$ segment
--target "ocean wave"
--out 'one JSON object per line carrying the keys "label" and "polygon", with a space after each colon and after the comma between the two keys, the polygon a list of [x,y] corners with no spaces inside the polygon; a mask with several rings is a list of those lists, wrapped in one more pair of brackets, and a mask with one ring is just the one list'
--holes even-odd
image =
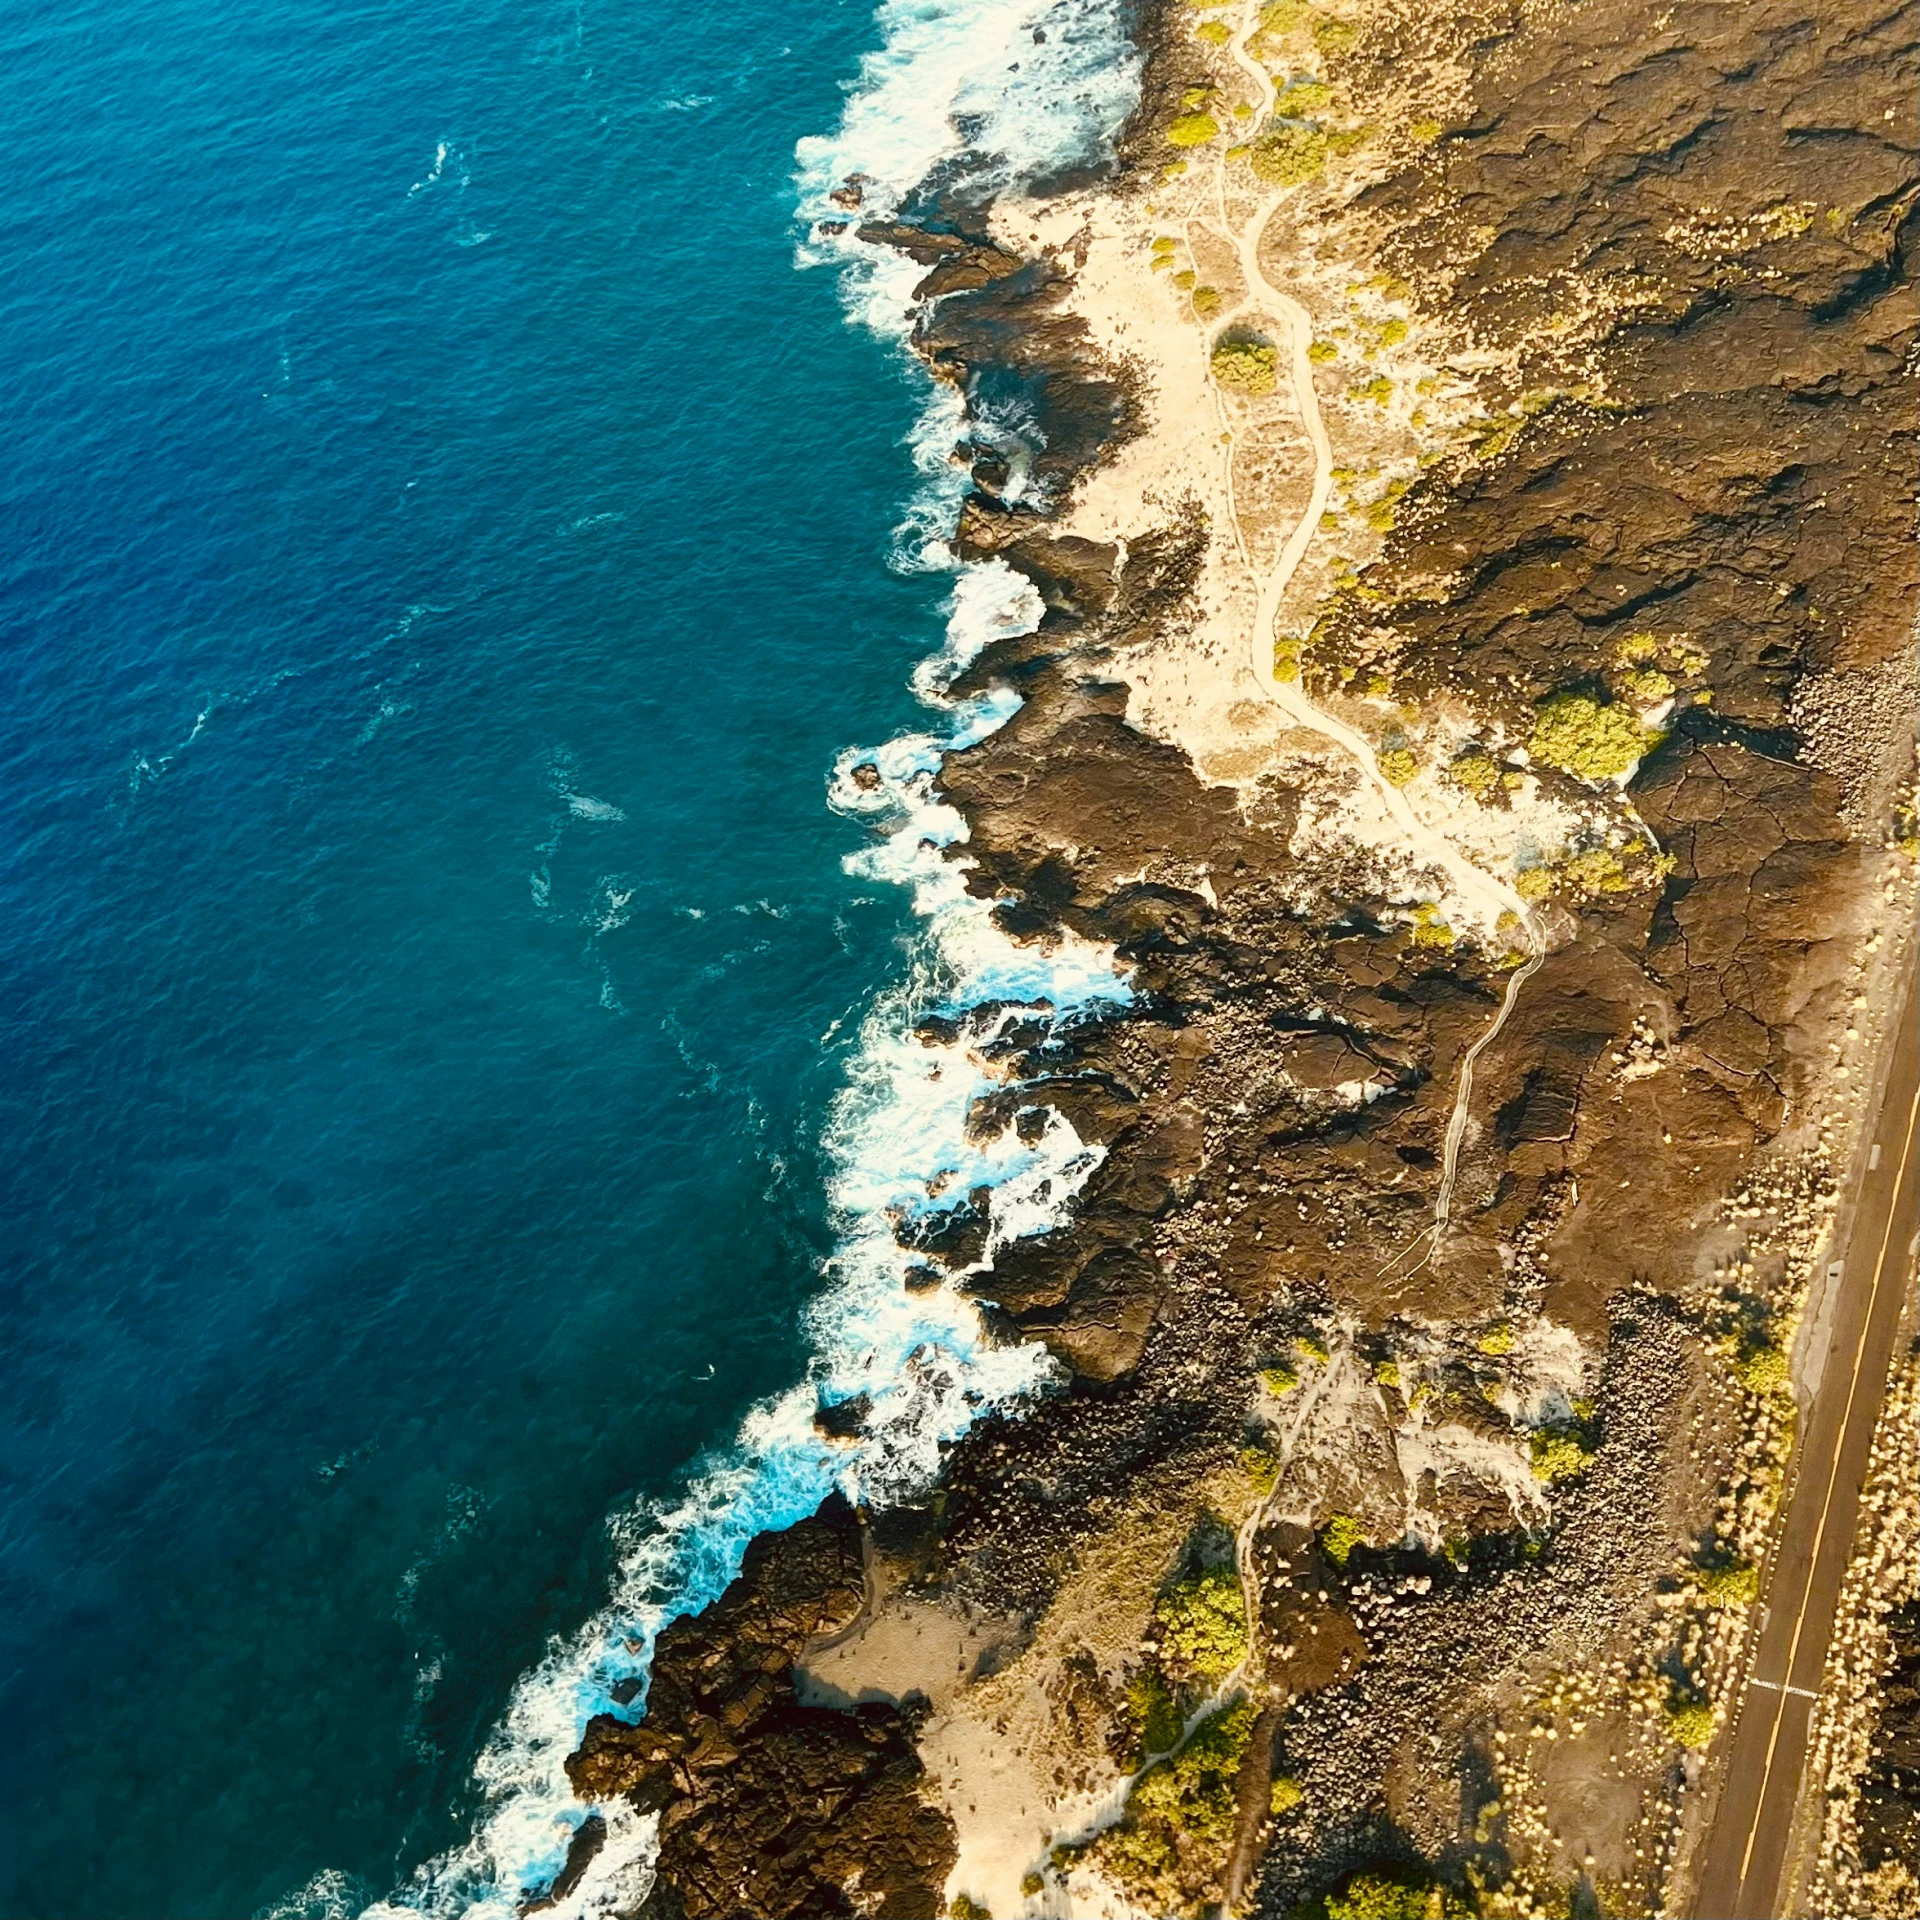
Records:
{"label": "ocean wave", "polygon": [[[1012,1020],[1040,1018],[1060,1027],[1117,1011],[1132,997],[1109,949],[1067,936],[1049,944],[1013,942],[965,885],[966,820],[934,791],[941,756],[991,734],[1020,704],[1006,690],[955,703],[941,689],[990,642],[1034,630],[1044,608],[1032,584],[999,561],[959,565],[947,544],[965,479],[950,456],[967,423],[962,396],[922,375],[925,404],[911,441],[923,481],[897,545],[899,564],[953,572],[945,644],[915,675],[915,688],[938,716],[926,730],[842,754],[830,777],[829,804],[876,827],[874,843],[847,860],[850,874],[908,888],[924,929],[907,977],[873,1003],[826,1131],[836,1246],[807,1322],[814,1356],[807,1378],[750,1411],[733,1443],[696,1464],[676,1502],[646,1503],[615,1521],[615,1579],[605,1608],[522,1678],[474,1770],[482,1807],[469,1840],[367,1911],[368,1920],[422,1913],[505,1920],[556,1875],[587,1808],[574,1798],[563,1767],[588,1718],[624,1696],[637,1714],[656,1636],[665,1623],[711,1603],[734,1577],[752,1537],[806,1518],[833,1489],[881,1504],[925,1490],[952,1444],[987,1410],[1033,1396],[1056,1374],[1044,1349],[990,1340],[973,1303],[950,1283],[911,1290],[899,1227],[982,1195],[988,1225],[981,1267],[1006,1243],[1056,1224],[1102,1156],[1057,1111],[1040,1109],[1036,1125],[975,1139],[966,1123],[978,1095],[1000,1086],[981,1050]],[[1134,102],[1138,71],[1117,0],[894,0],[878,14],[884,44],[866,59],[837,135],[799,147],[800,214],[814,222],[848,174],[864,175],[869,207],[892,211],[942,168],[993,192],[1099,155]],[[607,1837],[555,1920],[596,1920],[636,1904],[650,1883],[658,1820],[619,1802],[601,1809]],[[801,260],[837,262],[849,318],[905,346],[915,265],[844,238],[807,242]],[[855,1442],[833,1442],[815,1425],[819,1407],[865,1394],[870,1408]]]}

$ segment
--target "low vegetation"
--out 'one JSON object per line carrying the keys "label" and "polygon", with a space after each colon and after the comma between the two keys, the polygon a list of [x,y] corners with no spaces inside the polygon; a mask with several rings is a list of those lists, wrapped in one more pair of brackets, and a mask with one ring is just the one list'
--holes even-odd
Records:
{"label": "low vegetation", "polygon": [[1217,137],[1220,130],[1218,122],[1211,113],[1202,109],[1185,112],[1176,117],[1167,128],[1165,137],[1170,144],[1178,148],[1188,149],[1206,145]]}
{"label": "low vegetation", "polygon": [[1549,1485],[1556,1485],[1576,1478],[1586,1471],[1595,1455],[1581,1431],[1565,1426],[1537,1428],[1529,1438],[1529,1456],[1531,1468],[1536,1478]]}
{"label": "low vegetation", "polygon": [[1723,1553],[1689,1571],[1690,1581],[1708,1602],[1717,1607],[1738,1608],[1750,1605],[1759,1597],[1759,1571],[1752,1561],[1736,1554]]}
{"label": "low vegetation", "polygon": [[1164,1591],[1154,1610],[1157,1650],[1163,1668],[1173,1680],[1215,1686],[1246,1658],[1249,1641],[1245,1598],[1237,1568],[1228,1564],[1201,1568],[1180,1578]]}
{"label": "low vegetation", "polygon": [[1417,1869],[1363,1871],[1352,1876],[1337,1890],[1326,1896],[1324,1904],[1328,1920],[1445,1920],[1450,1913],[1463,1913],[1470,1910],[1448,1902],[1442,1889]]}
{"label": "low vegetation", "polygon": [[1276,348],[1267,343],[1249,338],[1219,342],[1213,350],[1210,363],[1214,379],[1223,388],[1252,398],[1274,392],[1278,384],[1278,364]]}
{"label": "low vegetation", "polygon": [[1331,1515],[1322,1531],[1321,1540],[1322,1549],[1329,1561],[1338,1568],[1344,1569],[1353,1550],[1367,1543],[1366,1533],[1359,1520],[1353,1515],[1341,1513]]}
{"label": "low vegetation", "polygon": [[1734,1372],[1741,1385],[1753,1393],[1772,1396],[1783,1395],[1790,1386],[1790,1369],[1787,1354],[1781,1345],[1771,1340],[1755,1339],[1742,1346],[1734,1359]]}
{"label": "low vegetation", "polygon": [[1133,1733],[1138,1760],[1170,1750],[1178,1741],[1183,1723],[1176,1699],[1158,1667],[1147,1665],[1136,1670],[1129,1678],[1126,1690],[1127,1719]]}
{"label": "low vegetation", "polygon": [[1670,1735],[1679,1746],[1694,1751],[1704,1751],[1711,1743],[1715,1727],[1713,1708],[1705,1701],[1690,1697],[1678,1697],[1668,1702],[1665,1711],[1665,1717]]}
{"label": "low vegetation", "polygon": [[1491,756],[1481,749],[1473,748],[1462,752],[1447,767],[1448,778],[1478,801],[1485,802],[1501,789],[1501,770]]}
{"label": "low vegetation", "polygon": [[1313,21],[1311,32],[1315,44],[1323,54],[1334,55],[1350,49],[1357,42],[1358,30],[1353,24],[1323,13]]}
{"label": "low vegetation", "polygon": [[1248,159],[1256,176],[1266,184],[1285,187],[1303,184],[1317,177],[1324,171],[1329,151],[1328,135],[1318,128],[1306,126],[1283,126],[1255,143],[1248,149]]}
{"label": "low vegetation", "polygon": [[1220,1899],[1219,1878],[1237,1826],[1237,1778],[1254,1726],[1254,1707],[1244,1702],[1221,1709],[1200,1724],[1177,1753],[1151,1767],[1133,1786],[1120,1823],[1093,1841],[1085,1852],[1095,1866],[1139,1905],[1166,1915],[1195,1913]]}
{"label": "low vegetation", "polygon": [[1561,769],[1589,782],[1612,780],[1629,771],[1659,738],[1627,709],[1583,693],[1565,692],[1552,696],[1538,707],[1528,749],[1534,761]]}

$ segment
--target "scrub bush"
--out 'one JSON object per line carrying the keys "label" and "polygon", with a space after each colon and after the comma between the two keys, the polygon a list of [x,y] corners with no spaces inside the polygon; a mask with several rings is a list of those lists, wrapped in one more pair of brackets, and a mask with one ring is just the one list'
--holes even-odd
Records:
{"label": "scrub bush", "polygon": [[1269,344],[1252,340],[1223,341],[1215,347],[1211,359],[1213,378],[1224,388],[1253,398],[1274,392],[1278,383],[1276,350]]}
{"label": "scrub bush", "polygon": [[1529,748],[1532,759],[1594,782],[1605,781],[1626,772],[1654,745],[1657,737],[1623,707],[1601,702],[1589,695],[1569,692],[1552,696],[1537,709]]}

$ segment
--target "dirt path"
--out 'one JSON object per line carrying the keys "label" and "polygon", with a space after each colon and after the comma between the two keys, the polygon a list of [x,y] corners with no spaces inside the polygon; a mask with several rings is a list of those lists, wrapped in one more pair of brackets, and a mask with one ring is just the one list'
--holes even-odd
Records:
{"label": "dirt path", "polygon": [[[1309,349],[1313,340],[1313,318],[1301,303],[1272,285],[1260,264],[1260,243],[1291,189],[1277,189],[1236,226],[1227,214],[1224,153],[1216,161],[1216,202],[1221,230],[1235,248],[1247,295],[1219,320],[1208,337],[1208,349],[1246,317],[1263,314],[1281,324],[1296,407],[1314,455],[1314,479],[1309,498],[1276,561],[1263,572],[1246,544],[1235,493],[1231,439],[1223,448],[1224,489],[1235,542],[1258,588],[1250,638],[1250,667],[1259,686],[1290,721],[1338,744],[1356,761],[1413,851],[1441,871],[1459,895],[1494,925],[1510,914],[1530,954],[1511,976],[1495,1019],[1464,1058],[1446,1135],[1442,1174],[1427,1258],[1448,1226],[1459,1158],[1469,1119],[1475,1062],[1509,1019],[1522,987],[1545,957],[1545,942],[1528,904],[1513,887],[1479,867],[1417,813],[1404,792],[1384,776],[1373,744],[1356,730],[1313,704],[1300,680],[1281,680],[1275,665],[1275,634],[1280,604],[1316,533],[1332,494],[1332,448],[1315,387]],[[1229,42],[1229,54],[1258,90],[1260,101],[1253,124],[1255,130],[1276,111],[1278,96],[1272,77],[1247,51],[1247,41],[1258,28],[1258,13],[1250,11]],[[1214,387],[1223,428],[1230,428],[1223,400]]]}

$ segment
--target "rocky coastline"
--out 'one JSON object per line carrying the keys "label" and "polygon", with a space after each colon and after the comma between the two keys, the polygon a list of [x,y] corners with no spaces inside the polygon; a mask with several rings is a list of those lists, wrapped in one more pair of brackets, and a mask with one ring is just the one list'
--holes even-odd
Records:
{"label": "rocky coastline", "polygon": [[[1313,317],[1339,354],[1369,324],[1384,354],[1431,309],[1476,411],[1452,442],[1338,511],[1288,666],[1307,693],[1438,767],[1483,812],[1550,806],[1600,823],[1586,846],[1545,862],[1525,936],[1450,928],[1420,860],[1326,822],[1359,775],[1299,730],[1261,733],[1247,773],[1156,726],[1144,693],[1203,629],[1229,531],[1203,500],[1169,490],[1109,538],[1073,506],[1168,410],[1153,364],[1109,351],[1074,304],[1084,250],[1018,251],[1007,211],[948,192],[882,222],[844,188],[847,222],[925,267],[914,347],[963,392],[1019,390],[1037,427],[1016,487],[1004,448],[976,444],[955,549],[1025,573],[1047,607],[1036,632],[990,645],[951,691],[1013,687],[1023,703],[1000,730],[946,758],[937,787],[967,820],[966,881],[1015,937],[1109,943],[1135,986],[1135,1011],[1061,1031],[982,1014],[968,1036],[1000,1085],[969,1123],[989,1137],[1054,1108],[1103,1153],[1067,1224],[979,1259],[984,1222],[963,1202],[914,1243],[927,1284],[962,1288],[1003,1337],[1047,1346],[1059,1389],[968,1434],[924,1508],[858,1514],[842,1502],[754,1546],[723,1598],[660,1636],[643,1716],[601,1715],[568,1765],[581,1799],[660,1815],[652,1916],[1351,1911],[1357,1875],[1448,1912],[1669,1912],[1697,1838],[1704,1739],[1744,1645],[1739,1580],[1778,1496],[1793,1325],[1871,1060],[1862,1008],[1889,995],[1911,905],[1915,247],[1912,18],[1865,2],[1644,9],[1591,5],[1269,7],[1264,63],[1313,75],[1326,149],[1266,267],[1372,291]],[[1145,6],[1143,99],[1108,176],[1048,188],[1117,208],[1147,236],[1172,173],[1169,124],[1225,109],[1219,13]],[[1521,751],[1556,698],[1623,709],[1631,674],[1664,684],[1644,750],[1618,782]],[[563,1900],[599,1844],[590,1819],[560,1880],[524,1910]],[[1270,469],[1276,497],[1303,497],[1293,428]]]}

